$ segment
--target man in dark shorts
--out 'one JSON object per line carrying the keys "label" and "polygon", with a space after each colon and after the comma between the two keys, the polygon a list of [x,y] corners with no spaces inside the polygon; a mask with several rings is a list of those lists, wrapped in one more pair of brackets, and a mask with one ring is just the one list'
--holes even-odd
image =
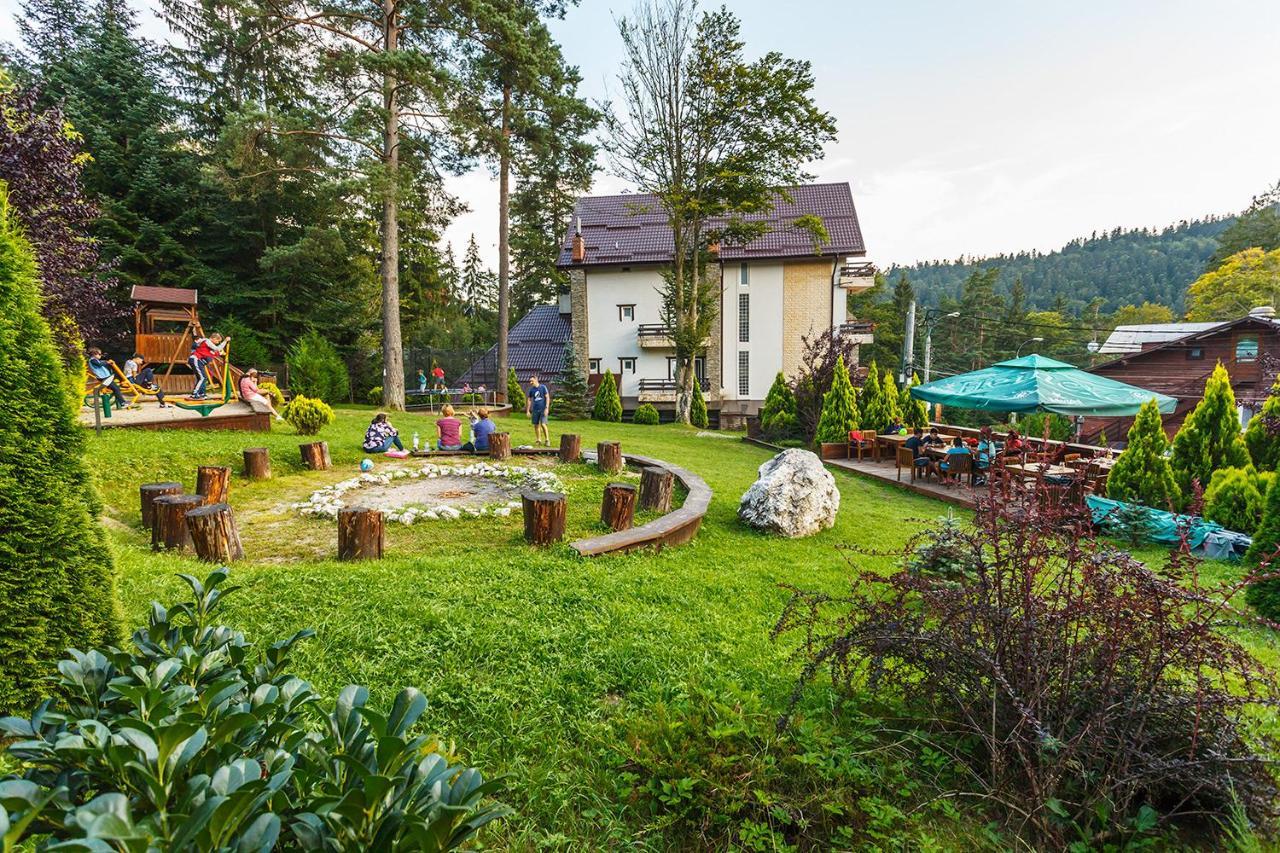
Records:
{"label": "man in dark shorts", "polygon": [[526,412],[530,417],[535,430],[535,445],[541,445],[550,446],[549,432],[547,424],[551,400],[549,388],[541,384],[538,375],[533,375],[530,380],[529,390],[526,396]]}

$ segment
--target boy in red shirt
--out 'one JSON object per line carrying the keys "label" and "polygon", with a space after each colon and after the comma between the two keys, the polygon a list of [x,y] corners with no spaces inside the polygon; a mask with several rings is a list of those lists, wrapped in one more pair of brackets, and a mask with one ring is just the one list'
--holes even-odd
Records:
{"label": "boy in red shirt", "polygon": [[206,389],[208,382],[207,364],[222,354],[230,339],[224,339],[220,333],[215,332],[208,337],[198,337],[195,341],[192,351],[188,359],[188,363],[197,377],[196,384],[189,398],[195,400],[202,400],[206,398]]}

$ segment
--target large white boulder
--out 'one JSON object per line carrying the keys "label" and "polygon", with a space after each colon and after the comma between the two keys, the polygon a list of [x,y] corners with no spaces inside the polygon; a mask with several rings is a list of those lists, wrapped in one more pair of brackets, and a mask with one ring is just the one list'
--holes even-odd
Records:
{"label": "large white boulder", "polygon": [[739,509],[739,518],[751,526],[792,538],[807,536],[833,526],[839,507],[840,497],[834,478],[814,453],[799,449],[787,449],[760,466],[758,478],[742,497]]}

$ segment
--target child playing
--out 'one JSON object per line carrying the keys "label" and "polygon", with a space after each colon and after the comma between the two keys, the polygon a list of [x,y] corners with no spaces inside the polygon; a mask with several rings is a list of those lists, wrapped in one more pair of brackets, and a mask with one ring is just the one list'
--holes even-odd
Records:
{"label": "child playing", "polygon": [[164,391],[160,387],[156,381],[154,371],[151,367],[147,366],[141,354],[135,353],[131,359],[127,360],[124,366],[124,372],[127,379],[136,386],[142,388],[156,396],[160,408],[167,408]]}
{"label": "child playing", "polygon": [[250,368],[240,379],[239,388],[241,399],[246,402],[264,404],[274,416],[276,421],[283,421],[284,419],[274,407],[270,399],[259,390],[258,383],[259,373],[256,368]]}
{"label": "child playing", "polygon": [[99,382],[99,387],[108,389],[112,392],[117,409],[125,409],[126,402],[118,386],[109,361],[104,357],[103,353],[99,348],[93,347],[88,350],[88,367],[90,371]]}
{"label": "child playing", "polygon": [[206,389],[208,381],[207,365],[223,353],[230,340],[230,337],[224,339],[220,333],[215,332],[208,337],[198,337],[195,341],[192,351],[188,359],[188,363],[197,377],[196,385],[188,399],[201,400],[206,399]]}

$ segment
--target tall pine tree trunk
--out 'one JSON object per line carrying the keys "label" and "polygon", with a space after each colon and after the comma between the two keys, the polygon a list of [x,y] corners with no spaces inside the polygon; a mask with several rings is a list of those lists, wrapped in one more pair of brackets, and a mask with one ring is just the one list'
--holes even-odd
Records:
{"label": "tall pine tree trunk", "polygon": [[[384,104],[386,112],[386,123],[384,131],[384,158],[386,169],[386,185],[384,189],[381,246],[381,264],[384,380],[383,385],[384,407],[401,412],[405,407],[405,387],[399,304],[398,168],[399,122],[399,108],[396,76],[389,72],[384,75]],[[398,29],[396,21],[396,0],[384,0],[384,26],[385,50],[389,55],[398,49]]]}
{"label": "tall pine tree trunk", "polygon": [[509,254],[509,220],[510,198],[509,188],[511,155],[510,150],[510,113],[512,89],[509,83],[504,82],[501,119],[501,137],[499,157],[498,311],[498,378],[497,387],[504,396],[507,387],[510,273]]}

